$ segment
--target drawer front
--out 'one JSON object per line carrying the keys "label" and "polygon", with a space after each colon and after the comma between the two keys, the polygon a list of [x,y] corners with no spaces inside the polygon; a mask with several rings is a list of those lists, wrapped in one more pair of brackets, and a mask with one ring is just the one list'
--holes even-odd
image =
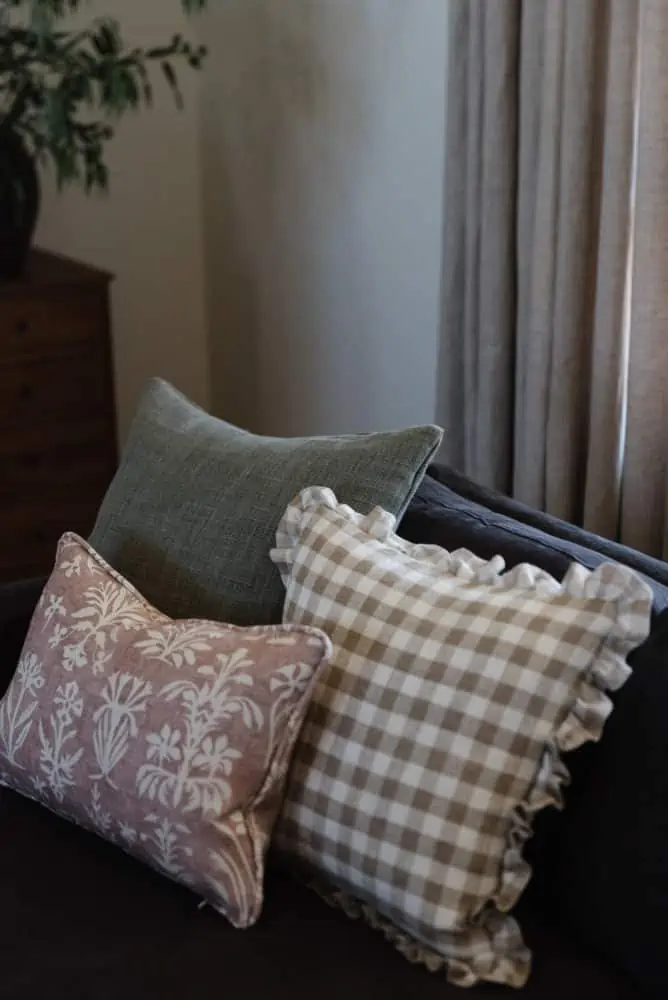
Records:
{"label": "drawer front", "polygon": [[91,487],[97,492],[108,485],[114,472],[116,461],[113,430],[108,423],[86,422],[66,433],[58,429],[19,430],[11,443],[0,441],[0,506],[11,503],[19,504],[32,497],[41,496],[46,504],[77,491],[90,492]]}
{"label": "drawer front", "polygon": [[0,301],[0,364],[22,357],[34,355],[41,356],[59,352],[64,348],[91,343],[105,341],[107,337],[108,309],[106,291],[96,288],[74,291],[56,288],[44,290],[41,294],[25,299],[17,295]]}
{"label": "drawer front", "polygon": [[90,347],[48,358],[33,358],[28,356],[0,366],[0,431],[4,440],[10,442],[20,428],[29,428],[71,425],[80,425],[82,421],[99,419],[100,413],[113,413],[107,355],[97,344]]}
{"label": "drawer front", "polygon": [[73,493],[71,497],[50,504],[43,498],[28,499],[21,507],[0,505],[0,583],[49,573],[53,567],[57,543],[64,531],[73,530],[85,537],[91,532],[102,495],[102,490],[97,498],[90,495],[82,497]]}

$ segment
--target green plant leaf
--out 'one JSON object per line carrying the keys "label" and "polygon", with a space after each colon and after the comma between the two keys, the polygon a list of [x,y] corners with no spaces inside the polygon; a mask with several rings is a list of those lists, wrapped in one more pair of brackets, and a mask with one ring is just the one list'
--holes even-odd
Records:
{"label": "green plant leaf", "polygon": [[183,107],[183,98],[179,88],[176,73],[173,66],[169,61],[163,60],[160,65],[164,75],[172,91],[178,107]]}
{"label": "green plant leaf", "polygon": [[[0,129],[14,129],[37,159],[50,161],[59,184],[80,183],[88,190],[105,189],[109,179],[105,161],[106,146],[114,134],[108,122],[135,108],[150,107],[153,97],[153,67],[160,69],[179,108],[184,104],[177,68],[200,69],[206,50],[177,34],[164,43],[145,48],[127,47],[116,18],[93,19],[74,31],[64,19],[86,8],[89,0],[0,0]],[[206,0],[181,0],[185,13],[193,14],[205,9]]]}

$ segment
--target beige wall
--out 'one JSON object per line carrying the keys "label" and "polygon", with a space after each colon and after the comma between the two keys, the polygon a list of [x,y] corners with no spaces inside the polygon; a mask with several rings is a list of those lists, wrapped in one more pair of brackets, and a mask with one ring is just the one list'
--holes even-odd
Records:
{"label": "beige wall", "polygon": [[[113,321],[119,424],[124,434],[143,382],[152,374],[162,374],[204,405],[209,403],[209,375],[203,257],[201,171],[197,82],[192,74],[183,78],[187,95],[186,111],[178,113],[163,85],[157,86],[155,110],[124,119],[109,154],[112,186],[108,197],[87,198],[77,190],[59,196],[46,180],[38,236],[39,244],[105,267],[117,275],[113,290]],[[121,18],[129,40],[151,44],[166,38],[184,26],[177,0],[113,0],[113,14]],[[98,1],[85,12],[110,12],[111,4]]]}
{"label": "beige wall", "polygon": [[275,434],[334,432],[397,426],[434,419],[440,286],[446,67],[446,0],[228,0],[210,8],[205,32],[213,49],[203,93],[203,139],[213,398],[218,413]]}
{"label": "beige wall", "polygon": [[[41,242],[115,271],[114,326],[120,426],[124,432],[142,382],[159,372],[205,405],[210,398],[220,416],[275,434],[345,432],[434,420],[439,310],[442,186],[445,113],[446,0],[211,0],[203,32],[211,50],[199,107],[192,77],[187,112],[178,114],[164,94],[155,111],[124,122],[111,152],[112,192],[106,201],[47,190],[39,234]],[[132,39],[153,41],[180,26],[177,0],[113,0]]]}

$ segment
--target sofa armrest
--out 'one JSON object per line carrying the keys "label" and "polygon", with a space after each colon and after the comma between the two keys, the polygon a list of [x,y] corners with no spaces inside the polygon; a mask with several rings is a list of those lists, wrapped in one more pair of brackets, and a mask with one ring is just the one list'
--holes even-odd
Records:
{"label": "sofa armrest", "polygon": [[14,673],[35,607],[45,584],[43,577],[13,583],[0,584],[0,696],[3,695]]}
{"label": "sofa armrest", "polygon": [[460,496],[492,511],[556,537],[599,553],[607,559],[626,565],[649,578],[664,587],[668,587],[668,563],[651,557],[621,544],[599,536],[546,513],[532,508],[516,500],[503,495],[489,488],[476,483],[450,467],[439,463],[433,463],[428,467],[427,474]]}

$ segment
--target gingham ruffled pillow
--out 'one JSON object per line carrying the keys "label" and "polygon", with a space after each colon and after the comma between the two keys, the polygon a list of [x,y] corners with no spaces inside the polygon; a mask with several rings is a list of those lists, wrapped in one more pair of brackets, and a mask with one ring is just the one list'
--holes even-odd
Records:
{"label": "gingham ruffled pillow", "polygon": [[333,659],[318,683],[295,757],[275,842],[281,850],[336,888],[330,897],[381,927],[409,958],[447,968],[450,980],[464,986],[483,980],[519,986],[526,982],[531,960],[511,911],[531,876],[521,852],[534,814],[549,803],[561,804],[560,785],[569,777],[558,754],[599,736],[612,705],[603,691],[620,687],[630,673],[624,657],[649,634],[651,591],[630,569],[608,563],[591,572],[574,563],[561,584],[537,567],[522,565],[505,574],[501,557],[486,562],[464,550],[450,553],[435,546],[414,545],[394,535],[395,518],[378,508],[366,518],[337,503],[331,490],[314,488],[302,492],[283,515],[273,555],[287,590],[283,622],[320,627],[333,639]]}

